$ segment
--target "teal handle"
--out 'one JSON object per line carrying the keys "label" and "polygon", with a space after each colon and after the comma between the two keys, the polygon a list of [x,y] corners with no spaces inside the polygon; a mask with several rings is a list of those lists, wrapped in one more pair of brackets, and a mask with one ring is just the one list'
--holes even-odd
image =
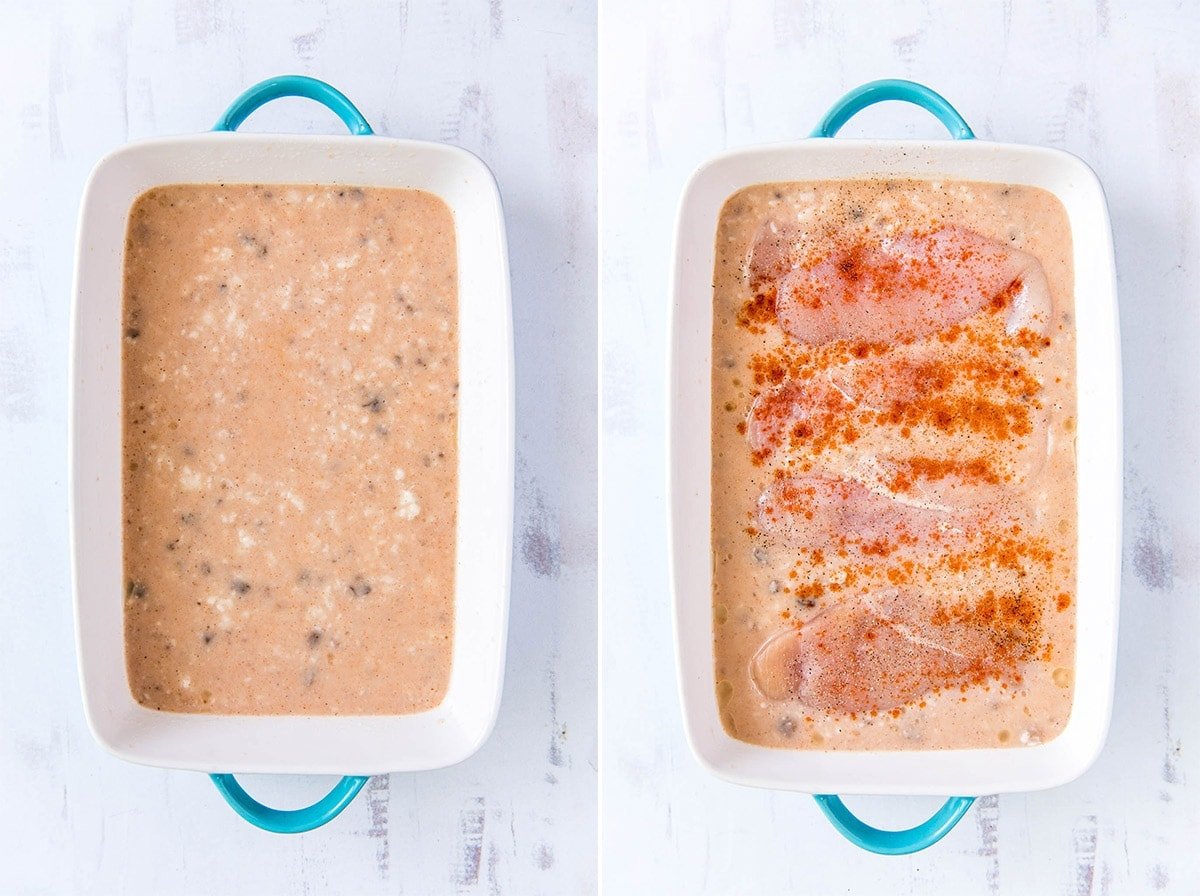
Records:
{"label": "teal handle", "polygon": [[254,85],[237,97],[213,127],[213,131],[235,131],[251,113],[268,102],[283,97],[297,96],[315,100],[333,111],[354,135],[372,135],[373,131],[366,119],[344,94],[325,82],[307,76],[285,75],[271,78]]}
{"label": "teal handle", "polygon": [[275,833],[288,834],[301,833],[318,828],[337,817],[352,802],[369,778],[365,776],[346,776],[322,799],[307,807],[294,810],[281,810],[268,807],[253,799],[236,780],[233,774],[212,774],[211,778],[219,791],[228,803],[242,818],[261,829]]}
{"label": "teal handle", "polygon": [[955,139],[966,140],[975,138],[973,132],[964,119],[945,98],[928,87],[908,80],[885,79],[867,83],[849,92],[836,103],[822,119],[810,136],[817,138],[832,138],[855,114],[872,105],[887,101],[903,101],[922,107],[937,117]]}
{"label": "teal handle", "polygon": [[962,818],[974,801],[975,797],[952,797],[927,821],[910,829],[897,831],[888,831],[875,828],[858,819],[837,795],[815,795],[814,799],[831,823],[851,842],[863,849],[881,855],[905,855],[917,852],[935,844],[947,834]]}

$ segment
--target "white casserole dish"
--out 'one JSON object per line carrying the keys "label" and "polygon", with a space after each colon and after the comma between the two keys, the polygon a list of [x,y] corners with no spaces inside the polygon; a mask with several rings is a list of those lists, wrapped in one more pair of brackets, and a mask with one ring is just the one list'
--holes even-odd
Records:
{"label": "white casserole dish", "polygon": [[[1080,159],[1058,150],[979,141],[944,99],[919,85],[889,80],[860,87],[837,104],[813,136],[830,138],[853,113],[875,102],[900,98],[932,110],[959,139],[935,142],[819,139],[731,151],[704,164],[691,178],[681,199],[676,234],[670,374],[669,466],[671,553],[679,682],[688,738],[698,761],[716,776],[741,784],[820,794],[844,793],[969,795],[1050,788],[1082,775],[1100,753],[1107,731],[1113,691],[1119,596],[1122,489],[1119,349],[1113,254],[1105,197],[1095,175]],[[848,752],[770,749],[740,741],[725,733],[718,715],[713,676],[712,574],[710,541],[712,283],[716,224],[725,199],[738,190],[756,183],[870,177],[948,178],[1033,185],[1054,193],[1066,206],[1073,237],[1077,331],[1078,445],[1078,529],[1077,638],[1074,707],[1065,731],[1048,743],[1020,748],[889,752]]]}
{"label": "white casserole dish", "polygon": [[[216,772],[332,773],[354,775],[434,769],[462,761],[479,749],[494,726],[501,694],[507,629],[513,489],[513,374],[509,278],[501,202],[492,173],[478,158],[454,146],[374,136],[350,101],[320,81],[288,77],[261,83],[236,100],[217,127],[231,130],[261,104],[279,96],[300,95],[319,100],[337,112],[357,136],[250,135],[221,132],[143,141],[119,149],[98,162],[86,186],[80,216],[73,302],[70,442],[71,520],[78,655],[86,716],[95,738],[119,758],[148,765]],[[436,709],[404,716],[319,717],[299,716],[248,717],[157,712],[136,703],[126,679],[123,621],[121,434],[121,300],[126,219],[135,197],[155,185],[199,182],[340,184],[422,189],[440,196],[453,211],[458,247],[460,368],[454,657],[447,695]]]}

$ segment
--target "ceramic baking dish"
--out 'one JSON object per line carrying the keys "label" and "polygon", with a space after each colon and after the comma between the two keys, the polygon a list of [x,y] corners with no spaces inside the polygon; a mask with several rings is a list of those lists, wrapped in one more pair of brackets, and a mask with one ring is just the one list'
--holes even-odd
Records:
{"label": "ceramic baking dish", "polygon": [[[736,783],[826,795],[840,793],[959,795],[926,824],[904,832],[877,831],[856,820],[835,796],[817,796],[828,817],[852,840],[876,852],[907,853],[936,841],[964,814],[974,795],[1055,787],[1081,775],[1097,757],[1107,732],[1113,690],[1118,612],[1122,491],[1119,345],[1111,232],[1102,188],[1091,170],[1078,158],[1054,149],[976,141],[968,125],[940,95],[912,82],[881,81],[856,89],[836,104],[807,141],[732,151],[705,163],[689,181],[681,200],[676,233],[671,350],[669,471],[671,554],[679,683],[688,737],[697,759],[715,775]],[[726,734],[719,720],[714,685],[710,532],[712,282],[716,225],[723,203],[735,191],[756,183],[870,177],[948,178],[1033,185],[1054,193],[1065,205],[1072,230],[1076,295],[1078,419],[1078,548],[1076,688],[1072,713],[1064,731],[1052,741],[1038,746],[927,751],[849,752],[774,749],[745,743]],[[829,140],[859,109],[884,100],[910,101],[937,115],[956,139],[945,141]]]}
{"label": "ceramic baking dish", "polygon": [[[482,745],[493,727],[501,694],[508,615],[513,473],[513,380],[510,293],[503,216],[496,184],[488,168],[471,153],[447,145],[374,136],[365,119],[341,93],[314,79],[290,76],[263,81],[237,99],[210,133],[143,141],[119,149],[98,162],[86,186],[80,215],[74,288],[70,434],[71,522],[78,657],[86,715],[95,739],[116,755],[133,762],[214,773],[261,772],[349,775],[321,803],[293,813],[272,811],[251,800],[229,774],[213,775],[219,787],[239,812],[258,825],[281,831],[307,830],[330,819],[347,804],[370,774],[440,768],[466,759]],[[127,217],[135,197],[153,186],[183,182],[343,184],[422,189],[438,195],[451,207],[458,237],[460,384],[455,628],[451,676],[445,700],[433,710],[403,716],[227,716],[154,711],[136,703],[127,684],[123,635],[121,428],[121,305],[123,250]],[[231,133],[258,106],[280,96],[305,96],[325,104],[344,121],[353,136],[252,135]]]}

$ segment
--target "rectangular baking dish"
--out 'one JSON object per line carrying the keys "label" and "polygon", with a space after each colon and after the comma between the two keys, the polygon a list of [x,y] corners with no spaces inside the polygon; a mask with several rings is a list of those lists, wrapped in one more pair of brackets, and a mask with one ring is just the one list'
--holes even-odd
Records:
{"label": "rectangular baking dish", "polygon": [[[817,131],[828,138],[857,110],[884,99],[906,99],[934,111],[960,139],[946,141],[814,140],[731,151],[704,164],[688,182],[679,207],[675,251],[669,397],[669,459],[671,556],[679,683],[688,739],[699,762],[715,775],[742,784],[820,794],[843,793],[972,795],[1053,787],[1077,777],[1096,759],[1105,738],[1112,699],[1118,612],[1122,491],[1119,350],[1114,267],[1109,221],[1102,189],[1090,168],[1062,150],[975,141],[965,123],[936,93],[908,82],[877,82],[846,96]],[[1078,541],[1076,688],[1073,710],[1064,732],[1046,744],[1021,748],[887,752],[794,751],[750,745],[727,735],[719,720],[713,678],[712,574],[710,540],[712,279],[717,218],[725,200],[738,189],[764,182],[876,177],[947,178],[1025,184],[1044,188],[1060,198],[1067,210],[1073,234],[1078,352]]]}
{"label": "rectangular baking dish", "polygon": [[[511,545],[513,450],[513,373],[509,279],[501,201],[492,173],[476,156],[448,145],[373,136],[365,120],[341,94],[313,79],[285,77],[258,84],[235,102],[212,133],[148,140],[122,147],[98,162],[87,184],[80,213],[73,304],[70,431],[71,525],[79,665],[86,716],[95,738],[117,757],[148,765],[214,772],[332,773],[354,775],[433,769],[461,761],[481,747],[494,725],[501,694],[506,643]],[[199,182],[351,185],[421,189],[439,195],[452,210],[458,238],[460,367],[455,630],[451,676],[445,700],[433,710],[404,716],[229,716],[159,712],[139,705],[129,691],[124,660],[121,461],[121,307],[123,250],[128,212],[136,196],[156,185]],[[303,95],[323,102],[343,118],[355,136],[254,135],[230,133],[259,104],[284,95]]]}

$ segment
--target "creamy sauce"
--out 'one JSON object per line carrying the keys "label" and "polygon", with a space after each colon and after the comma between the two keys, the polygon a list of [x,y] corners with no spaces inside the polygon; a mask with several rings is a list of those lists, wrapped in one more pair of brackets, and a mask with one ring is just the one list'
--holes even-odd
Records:
{"label": "creamy sauce", "polygon": [[129,687],[139,703],[160,710],[232,714],[405,714],[435,708],[448,688],[453,640],[458,362],[456,245],[452,213],[442,200],[422,191],[331,186],[176,185],[153,189],[139,197],[130,213],[125,253],[123,360],[125,639]]}
{"label": "creamy sauce", "polygon": [[1074,307],[1070,228],[1061,202],[1041,189],[987,183],[865,180],[758,185],[728,199],[718,224],[714,278],[712,535],[715,690],[723,724],[730,735],[754,744],[800,749],[895,750],[1013,746],[1050,741],[1067,724],[1073,697],[1076,551]]}

